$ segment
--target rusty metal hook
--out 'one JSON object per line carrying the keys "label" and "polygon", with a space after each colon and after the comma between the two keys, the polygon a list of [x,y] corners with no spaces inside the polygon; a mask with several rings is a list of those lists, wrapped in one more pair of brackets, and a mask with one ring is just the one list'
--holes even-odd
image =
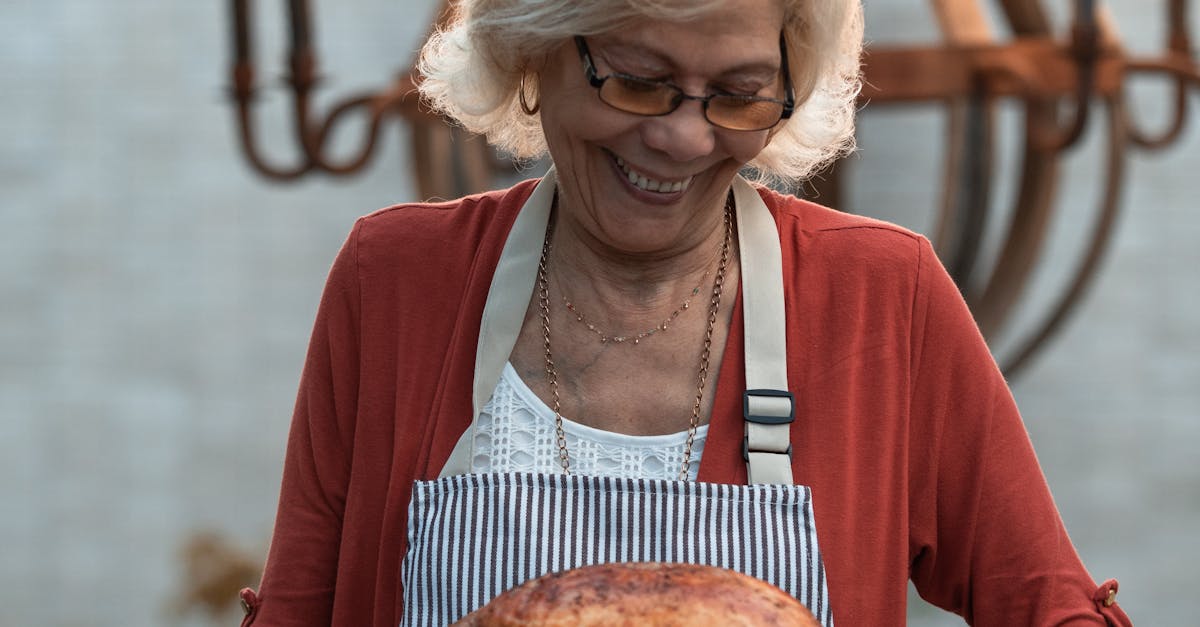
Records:
{"label": "rusty metal hook", "polygon": [[1033,139],[1036,148],[1043,151],[1058,152],[1066,149],[1076,144],[1087,126],[1090,116],[1091,104],[1096,78],[1096,68],[1100,50],[1100,40],[1094,0],[1076,0],[1074,16],[1071,31],[1071,51],[1076,63],[1077,71],[1077,82],[1072,112],[1068,123],[1055,130],[1042,127],[1036,130]]}
{"label": "rusty metal hook", "polygon": [[1187,24],[1187,0],[1171,0],[1166,17],[1168,34],[1163,58],[1153,60],[1131,60],[1125,64],[1124,71],[1127,75],[1138,74],[1165,74],[1172,79],[1174,99],[1170,124],[1158,135],[1148,134],[1133,121],[1129,110],[1125,110],[1126,122],[1132,142],[1139,147],[1151,150],[1158,150],[1175,142],[1183,131],[1188,113],[1188,85],[1200,88],[1200,70],[1195,59]]}
{"label": "rusty metal hook", "polygon": [[[401,89],[401,80],[391,89],[381,93],[354,97],[335,105],[323,121],[313,113],[311,94],[319,81],[315,52],[313,48],[307,0],[288,0],[291,41],[289,57],[290,72],[284,79],[291,92],[293,125],[301,153],[293,166],[282,166],[271,163],[263,156],[255,136],[251,116],[255,93],[249,0],[232,0],[231,9],[234,37],[234,58],[231,93],[236,104],[239,136],[244,155],[256,171],[273,180],[292,180],[316,170],[334,174],[347,174],[361,169],[374,154],[381,125],[388,114],[398,111],[412,85],[408,82],[409,90]],[[326,142],[335,126],[350,112],[359,109],[366,109],[369,117],[365,138],[358,153],[342,163],[336,163],[325,156]]]}
{"label": "rusty metal hook", "polygon": [[1130,139],[1123,99],[1117,96],[1105,97],[1109,125],[1106,173],[1104,177],[1104,192],[1100,199],[1099,216],[1093,228],[1092,235],[1082,261],[1065,290],[1051,309],[1049,314],[1034,326],[1035,330],[1021,342],[1002,366],[1006,376],[1013,377],[1027,364],[1029,360],[1048,339],[1057,333],[1090,287],[1097,274],[1098,267],[1107,252],[1120,211],[1120,198],[1125,178],[1124,174],[1127,154],[1126,142]]}

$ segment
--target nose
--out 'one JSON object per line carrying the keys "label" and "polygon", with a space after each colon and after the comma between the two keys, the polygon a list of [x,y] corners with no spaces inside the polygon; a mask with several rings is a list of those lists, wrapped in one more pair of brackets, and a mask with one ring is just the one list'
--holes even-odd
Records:
{"label": "nose", "polygon": [[666,115],[649,118],[643,123],[641,130],[644,143],[651,148],[667,155],[677,162],[686,162],[711,154],[715,147],[715,130],[712,124],[705,118],[702,103],[695,100],[686,100],[674,111]]}

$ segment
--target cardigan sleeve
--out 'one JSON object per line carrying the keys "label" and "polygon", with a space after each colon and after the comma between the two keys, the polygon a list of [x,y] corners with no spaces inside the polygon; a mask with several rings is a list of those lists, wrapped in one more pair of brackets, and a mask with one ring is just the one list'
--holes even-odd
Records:
{"label": "cardigan sleeve", "polygon": [[288,440],[275,527],[259,591],[242,590],[242,601],[246,616],[242,626],[271,626],[330,625],[353,443],[359,374],[359,319],[360,305],[357,260],[357,242],[362,223],[360,219],[333,263],[320,304],[301,378]]}
{"label": "cardigan sleeve", "polygon": [[920,448],[911,454],[910,575],[920,595],[929,602],[963,616],[969,624],[986,627],[1005,625],[1130,625],[1129,620],[1113,601],[1115,581],[1098,588],[1083,566],[1065,530],[1011,394],[953,281],[941,266],[927,240],[922,237],[917,291],[914,305],[910,417],[930,430],[919,435]]}

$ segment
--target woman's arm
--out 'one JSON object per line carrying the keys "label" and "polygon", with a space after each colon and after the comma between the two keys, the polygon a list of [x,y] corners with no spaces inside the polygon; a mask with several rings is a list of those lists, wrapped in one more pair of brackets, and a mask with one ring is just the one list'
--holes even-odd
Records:
{"label": "woman's arm", "polygon": [[359,372],[359,318],[360,308],[357,257],[357,241],[361,224],[360,220],[335,260],[324,290],[301,379],[287,445],[277,517],[263,578],[257,595],[246,590],[242,595],[249,607],[243,626],[269,626],[330,625],[357,409]]}
{"label": "woman's arm", "polygon": [[1131,625],[1117,605],[1105,605],[1108,587],[1097,588],[1078,557],[1058,513],[1011,394],[955,285],[937,260],[927,241],[922,240],[920,272],[914,318],[911,412],[914,421],[925,421],[933,434],[925,455],[913,454],[910,553],[911,577],[923,599],[964,616],[970,624],[983,626],[1085,624]]}

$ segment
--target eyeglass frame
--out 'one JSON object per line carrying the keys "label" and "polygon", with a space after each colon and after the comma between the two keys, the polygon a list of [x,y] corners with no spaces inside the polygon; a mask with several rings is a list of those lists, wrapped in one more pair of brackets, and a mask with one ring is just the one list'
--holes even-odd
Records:
{"label": "eyeglass frame", "polygon": [[[672,108],[662,113],[648,114],[629,111],[613,105],[601,98],[602,102],[616,110],[626,113],[648,117],[660,117],[673,113],[687,100],[700,101],[705,120],[714,126],[726,130],[752,132],[767,130],[774,127],[793,114],[795,107],[794,89],[790,76],[785,38],[781,31],[779,42],[781,57],[781,69],[785,83],[785,96],[783,100],[762,96],[742,96],[731,94],[710,94],[706,96],[695,96],[687,93],[680,87],[668,81],[654,80],[619,72],[611,72],[603,76],[599,76],[589,48],[583,36],[577,34],[574,39],[589,85],[596,89],[598,94],[606,81],[613,77],[638,83],[659,85],[671,88],[678,93],[679,99]],[[780,118],[770,125],[759,129],[739,129],[726,127],[711,120],[708,115],[708,107],[711,100],[718,97],[763,102],[771,102],[784,105]]]}

